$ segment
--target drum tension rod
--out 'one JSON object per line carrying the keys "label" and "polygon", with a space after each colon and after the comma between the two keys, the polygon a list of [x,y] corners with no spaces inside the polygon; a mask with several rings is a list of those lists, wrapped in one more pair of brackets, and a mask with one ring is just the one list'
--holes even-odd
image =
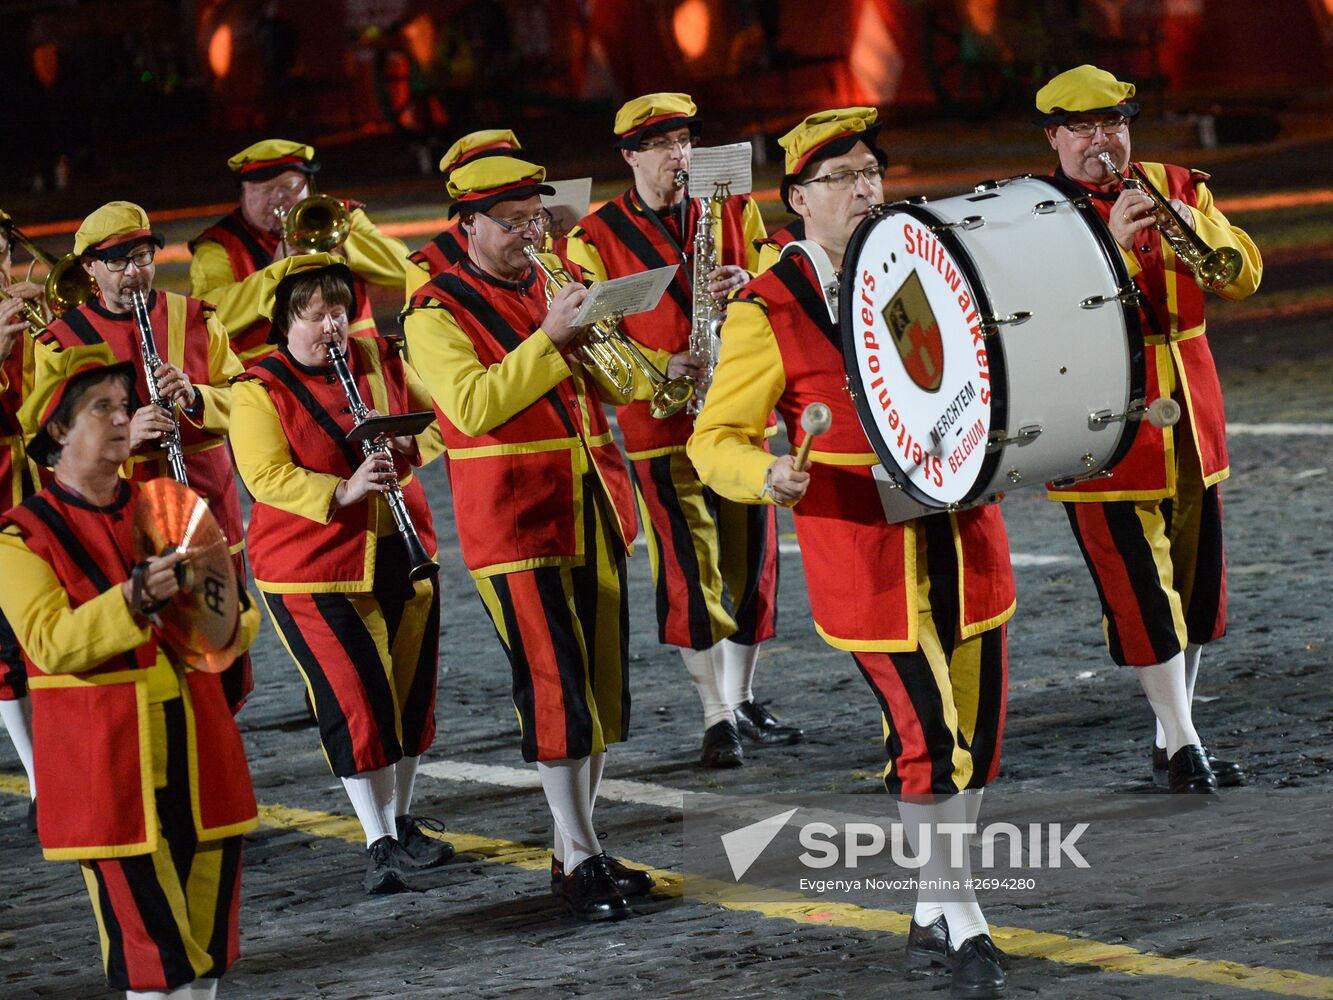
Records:
{"label": "drum tension rod", "polygon": [[1140,293],[1133,289],[1125,289],[1112,296],[1097,295],[1084,298],[1080,304],[1081,308],[1086,309],[1098,308],[1108,303],[1117,301],[1125,305],[1136,306],[1140,303]]}
{"label": "drum tension rod", "polygon": [[1004,317],[987,317],[979,324],[987,336],[993,336],[999,327],[1008,325],[1015,326],[1025,323],[1031,318],[1032,313],[1028,311],[1018,311]]}
{"label": "drum tension rod", "polygon": [[1021,426],[1015,435],[1011,436],[1006,435],[1004,431],[994,431],[989,435],[986,449],[987,453],[991,453],[1011,444],[1023,444],[1031,441],[1038,437],[1043,431],[1042,425],[1038,423]]}
{"label": "drum tension rod", "polygon": [[986,223],[983,216],[968,216],[959,221],[935,224],[929,227],[930,231],[936,234],[953,229],[960,229],[970,231],[983,227]]}
{"label": "drum tension rod", "polygon": [[1081,475],[1064,477],[1057,479],[1051,481],[1052,487],[1059,489],[1074,485],[1081,482],[1087,482],[1101,479],[1110,478],[1114,473],[1110,470],[1101,470]]}

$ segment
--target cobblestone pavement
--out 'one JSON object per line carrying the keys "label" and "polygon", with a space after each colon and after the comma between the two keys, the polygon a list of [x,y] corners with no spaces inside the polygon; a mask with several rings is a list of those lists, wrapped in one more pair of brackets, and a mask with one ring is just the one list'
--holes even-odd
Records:
{"label": "cobblestone pavement", "polygon": [[[546,889],[548,816],[537,791],[422,776],[414,812],[442,819],[464,852],[418,893],[371,899],[359,891],[363,857],[343,792],[324,764],[303,710],[295,671],[269,627],[256,648],[257,693],[240,718],[267,824],[248,838],[242,906],[242,959],[223,984],[223,996],[256,998],[507,997],[946,997],[947,976],[904,972],[902,901],[863,921],[830,922],[812,911],[748,912],[693,901],[670,890],[638,906],[635,919],[608,926],[581,926],[568,919]],[[1225,484],[1231,633],[1204,656],[1197,722],[1214,749],[1244,761],[1259,788],[1282,790],[1328,815],[1333,712],[1328,683],[1330,512],[1333,446],[1328,436],[1233,434],[1231,479]],[[1011,952],[1011,996],[1047,998],[1333,996],[1328,905],[1249,903],[1231,898],[1221,871],[1214,905],[1151,905],[1088,897],[1075,906],[982,895],[988,917]],[[697,792],[864,794],[866,812],[892,813],[876,776],[882,763],[878,714],[849,657],[820,643],[810,624],[797,550],[783,553],[780,636],[764,648],[755,690],[779,714],[804,726],[808,739],[797,747],[753,752],[739,771],[709,773],[696,768],[700,711],[677,654],[656,646],[647,558],[632,561],[633,736],[610,754],[606,776]],[[1010,634],[1011,686],[1001,785],[1048,792],[1146,791],[1150,716],[1131,674],[1110,664],[1103,649],[1095,594],[1059,509],[1029,492],[1005,501],[1020,597]],[[0,997],[105,997],[95,927],[75,865],[43,862],[25,825],[13,749],[0,740]],[[445,477],[439,465],[424,472],[443,539],[444,656],[438,706],[439,738],[428,758],[521,769],[504,658],[453,546]],[[1212,339],[1223,370],[1230,420],[1238,424],[1325,421],[1333,410],[1333,351],[1327,341],[1327,313],[1265,316],[1214,302]],[[688,871],[677,808],[603,799],[596,814],[608,851],[670,873]],[[1317,261],[1295,258],[1271,269],[1264,286],[1302,288],[1326,283]],[[1327,838],[1309,864],[1327,864]]]}

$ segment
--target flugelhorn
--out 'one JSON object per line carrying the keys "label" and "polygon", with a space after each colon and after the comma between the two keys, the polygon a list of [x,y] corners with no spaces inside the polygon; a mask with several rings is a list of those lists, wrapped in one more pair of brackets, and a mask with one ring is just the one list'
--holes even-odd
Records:
{"label": "flugelhorn", "polygon": [[[691,376],[682,376],[671,379],[657,369],[632,340],[621,331],[617,323],[608,319],[591,324],[577,335],[576,351],[582,364],[599,371],[621,396],[632,395],[635,367],[654,385],[650,409],[654,418],[662,419],[678,413],[695,394],[695,382]],[[575,279],[564,267],[552,269],[542,261],[536,247],[527,244],[523,250],[543,277],[548,307],[559,289]]]}
{"label": "flugelhorn", "polygon": [[1136,164],[1129,163],[1129,177],[1119,170],[1108,153],[1102,152],[1097,157],[1124,187],[1136,187],[1145,192],[1154,203],[1157,229],[1179,259],[1192,271],[1199,286],[1204,289],[1219,292],[1235,281],[1243,268],[1243,258],[1239,251],[1231,247],[1211,248],[1184,222],[1168,200],[1160,193]]}
{"label": "flugelhorn", "polygon": [[298,202],[289,210],[274,209],[275,213],[282,222],[283,240],[290,253],[310,253],[331,252],[345,242],[351,230],[351,214],[342,201],[329,195],[313,194]]}
{"label": "flugelhorn", "polygon": [[[94,297],[98,291],[95,280],[81,267],[79,259],[70,253],[58,258],[32,241],[17,225],[10,229],[12,240],[22,246],[31,258],[25,280],[30,280],[36,265],[40,263],[49,270],[42,285],[46,303],[52,314],[57,317]],[[36,332],[44,330],[47,324],[41,309],[30,301],[23,311],[30,327]],[[8,213],[0,208],[0,219],[11,219]],[[1,290],[5,297],[11,297],[7,291]]]}

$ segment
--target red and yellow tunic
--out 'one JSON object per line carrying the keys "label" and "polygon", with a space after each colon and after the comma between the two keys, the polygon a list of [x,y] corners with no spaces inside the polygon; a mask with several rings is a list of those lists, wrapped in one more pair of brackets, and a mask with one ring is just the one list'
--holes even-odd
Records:
{"label": "red and yellow tunic", "polygon": [[[248,530],[248,546],[257,587],[267,593],[364,592],[373,590],[377,540],[398,530],[386,501],[378,492],[365,502],[336,508],[332,500],[340,481],[350,478],[365,459],[361,445],[345,440],[355,421],[348,410],[348,399],[332,367],[314,368],[299,363],[281,348],[251,368],[235,383],[231,440],[237,468],[254,499]],[[399,343],[375,338],[355,338],[348,340],[347,357],[365,405],[385,415],[431,409],[429,396],[399,354]],[[427,554],[435,554],[436,544],[431,514],[423,488],[411,469],[439,452],[439,434],[434,424],[419,436],[416,456],[393,455],[407,507]]]}
{"label": "red and yellow tunic", "polygon": [[[118,497],[109,507],[95,507],[57,482],[0,517],[0,548],[7,568],[0,578],[0,607],[14,628],[27,657],[33,713],[34,765],[42,800],[38,831],[47,859],[111,858],[147,854],[157,849],[160,834],[154,794],[154,763],[148,716],[150,704],[181,698],[186,713],[190,788],[196,836],[205,841],[237,835],[257,826],[257,812],[244,751],[218,676],[184,669],[160,646],[150,625],[130,612],[120,586],[129,576],[133,561],[133,506],[139,486],[122,480]],[[242,647],[249,646],[259,626],[258,610],[250,606],[242,616]]]}
{"label": "red and yellow tunic", "polygon": [[[686,201],[682,231],[681,212],[674,209],[662,216],[645,206],[633,187],[582,220],[569,234],[566,252],[590,280],[600,281],[679,263],[680,267],[657,309],[623,318],[621,329],[643,347],[658,369],[664,372],[670,356],[687,351],[692,324],[692,242],[699,215],[698,200]],[[694,420],[686,410],[666,419],[653,419],[648,401],[636,401],[618,411],[626,452],[632,461],[684,450]],[[758,207],[748,195],[727,199],[713,233],[719,265],[737,265],[753,272],[758,261],[754,241],[766,235]]]}
{"label": "red and yellow tunic", "polygon": [[[259,314],[263,269],[273,262],[279,243],[279,234],[252,228],[237,207],[190,243],[193,256],[190,270],[191,294],[214,304],[219,317],[230,336],[233,349],[244,366],[248,367],[276,349],[267,339],[271,325],[269,320]],[[354,276],[358,310],[349,328],[352,336],[370,336],[376,333],[366,282],[402,290],[408,271],[407,248],[401,241],[381,233],[368,218],[361,203],[344,200],[351,214],[351,231],[341,250]]]}
{"label": "red and yellow tunic", "polygon": [[[785,259],[747,285],[730,303],[722,337],[723,350],[708,397],[689,443],[689,455],[706,485],[728,499],[750,503],[773,503],[764,486],[772,455],[762,448],[766,419],[775,406],[793,432],[793,447],[800,446],[800,417],[807,403],[827,403],[834,414],[831,429],[810,453],[812,465],[810,489],[793,510],[816,628],[832,646],[852,651],[898,652],[917,648],[918,575],[927,571],[917,563],[919,523],[887,524],[870,468],[877,462],[846,389],[842,344],[828,316],[815,274],[805,257]],[[954,538],[961,638],[971,637],[1005,622],[1015,609],[1015,593],[1004,524],[998,507],[988,506],[946,515]]]}
{"label": "red and yellow tunic", "polygon": [[755,248],[758,255],[756,273],[761,273],[771,268],[780,258],[783,249],[790,243],[806,239],[804,219],[798,218],[768,235],[766,239],[755,241]]}
{"label": "red and yellow tunic", "polygon": [[[1129,452],[1107,477],[1048,492],[1051,498],[1063,501],[1136,501],[1158,499],[1176,494],[1176,434],[1191,433],[1202,468],[1205,489],[1229,476],[1223,401],[1217,370],[1206,337],[1205,311],[1206,295],[1185,265],[1154,228],[1139,232],[1134,248],[1121,253],[1141,296],[1145,350],[1145,400],[1175,396],[1185,412],[1174,427],[1158,428],[1141,421]],[[1206,184],[1207,174],[1172,165],[1145,163],[1139,165],[1160,193],[1186,203],[1199,237],[1211,247],[1233,247],[1241,253],[1244,265],[1235,282],[1220,292],[1224,299],[1240,300],[1256,292],[1262,275],[1262,260],[1256,245],[1245,232],[1231,224],[1216,206]],[[1120,189],[1109,191],[1089,189],[1093,206],[1106,221]]]}
{"label": "red and yellow tunic", "polygon": [[[584,483],[596,482],[614,516],[616,533],[627,549],[638,528],[627,474],[599,401],[627,402],[560,352],[541,328],[548,308],[534,269],[519,283],[491,277],[465,259],[419,290],[406,307],[404,326],[413,363],[435,400],[445,444],[460,546],[465,564],[476,579],[541,566],[582,566],[585,556]],[[636,380],[636,391],[651,391],[645,382]]]}
{"label": "red and yellow tunic", "polygon": [[[243,549],[244,534],[239,501],[226,442],[231,410],[231,379],[243,371],[231,349],[224,329],[208,304],[194,298],[152,291],[146,301],[159,355],[166,362],[181,368],[198,390],[203,402],[197,416],[175,408],[190,487],[207,500],[235,555]],[[52,357],[50,351],[105,342],[118,360],[131,362],[135,373],[134,398],[141,407],[149,400],[138,327],[131,313],[112,313],[98,298],[65,313],[38,338],[36,365],[39,376]],[[139,482],[170,475],[165,450],[157,449],[131,454],[127,476]]]}
{"label": "red and yellow tunic", "polygon": [[438,234],[420,249],[410,254],[408,260],[416,266],[407,269],[406,292],[409,301],[419,288],[467,256],[468,237],[459,219],[455,218]]}

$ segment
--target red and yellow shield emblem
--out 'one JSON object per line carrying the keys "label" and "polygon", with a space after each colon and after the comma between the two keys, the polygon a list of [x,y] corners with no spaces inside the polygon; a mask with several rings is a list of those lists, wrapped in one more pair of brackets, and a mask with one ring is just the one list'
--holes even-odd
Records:
{"label": "red and yellow shield emblem", "polygon": [[917,272],[913,271],[884,306],[882,313],[889,331],[893,338],[907,374],[916,385],[929,392],[937,391],[941,384],[943,372],[943,345],[939,327]]}

